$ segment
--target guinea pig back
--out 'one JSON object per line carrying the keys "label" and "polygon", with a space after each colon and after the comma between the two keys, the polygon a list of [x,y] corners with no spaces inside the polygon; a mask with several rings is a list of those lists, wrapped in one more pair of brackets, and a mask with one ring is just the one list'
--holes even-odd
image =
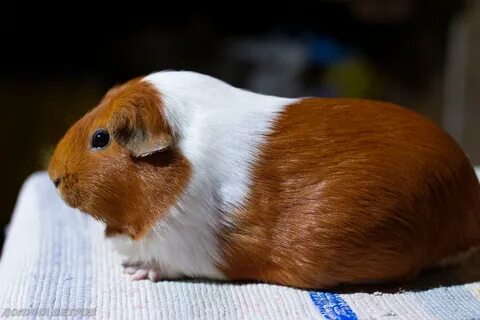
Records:
{"label": "guinea pig back", "polygon": [[276,122],[261,151],[258,162],[253,169],[253,184],[246,205],[236,213],[237,225],[225,233],[224,242],[227,263],[222,268],[232,278],[263,279],[267,281],[302,287],[328,287],[344,283],[365,283],[406,280],[416,276],[421,269],[431,266],[440,259],[480,244],[480,187],[473,169],[463,151],[443,130],[414,112],[386,103],[360,100],[328,99],[305,99],[288,107]]}

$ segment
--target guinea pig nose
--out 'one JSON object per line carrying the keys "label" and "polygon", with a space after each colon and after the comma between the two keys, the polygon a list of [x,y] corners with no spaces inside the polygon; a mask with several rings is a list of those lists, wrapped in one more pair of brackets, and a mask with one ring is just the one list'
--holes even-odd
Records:
{"label": "guinea pig nose", "polygon": [[58,188],[61,182],[61,179],[59,178],[57,178],[53,180],[53,182],[56,188]]}

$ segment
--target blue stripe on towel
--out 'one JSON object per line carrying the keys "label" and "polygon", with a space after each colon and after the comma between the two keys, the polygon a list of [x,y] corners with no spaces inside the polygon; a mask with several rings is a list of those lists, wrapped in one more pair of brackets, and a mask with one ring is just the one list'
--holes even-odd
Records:
{"label": "blue stripe on towel", "polygon": [[358,319],[356,315],[344,300],[337,294],[326,292],[310,291],[309,295],[316,307],[326,320],[356,320]]}

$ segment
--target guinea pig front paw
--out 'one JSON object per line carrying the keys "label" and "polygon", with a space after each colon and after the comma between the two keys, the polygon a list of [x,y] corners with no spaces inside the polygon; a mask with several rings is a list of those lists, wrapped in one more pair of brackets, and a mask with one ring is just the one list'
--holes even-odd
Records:
{"label": "guinea pig front paw", "polygon": [[131,275],[132,280],[138,281],[139,280],[144,280],[148,279],[154,282],[158,282],[161,278],[161,271],[159,266],[153,263],[143,263],[140,262],[136,263],[132,263],[124,264],[124,273],[130,275]]}

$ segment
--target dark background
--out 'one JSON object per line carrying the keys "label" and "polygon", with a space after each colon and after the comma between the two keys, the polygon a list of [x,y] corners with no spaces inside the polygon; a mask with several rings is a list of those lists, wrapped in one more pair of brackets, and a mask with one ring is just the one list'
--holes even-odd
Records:
{"label": "dark background", "polygon": [[51,152],[55,144],[69,126],[86,111],[94,106],[109,87],[133,77],[164,69],[185,69],[207,73],[239,86],[266,93],[288,96],[314,95],[331,96],[351,96],[390,100],[417,110],[441,124],[445,123],[445,73],[452,21],[472,9],[470,3],[461,1],[360,0],[356,1],[317,1],[315,5],[303,5],[299,2],[261,9],[248,4],[230,4],[222,8],[193,7],[189,4],[175,6],[139,4],[102,8],[71,5],[61,8],[19,3],[14,7],[0,9],[0,120],[1,173],[0,229],[8,223],[21,184],[32,172],[45,169]]}

